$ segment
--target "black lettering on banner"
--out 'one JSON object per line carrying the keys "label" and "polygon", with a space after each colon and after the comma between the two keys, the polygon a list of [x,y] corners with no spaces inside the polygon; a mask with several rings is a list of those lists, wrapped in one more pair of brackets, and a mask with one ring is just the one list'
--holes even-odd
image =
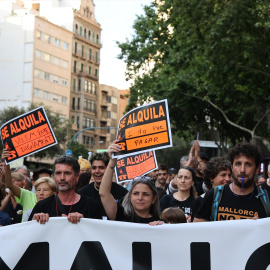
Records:
{"label": "black lettering on banner", "polygon": [[84,241],[81,245],[70,270],[91,270],[89,269],[97,270],[101,269],[108,270],[112,270],[112,268],[105,253],[101,243],[97,241]]}
{"label": "black lettering on banner", "polygon": [[133,270],[151,270],[152,268],[151,246],[151,243],[147,242],[133,242],[132,245],[133,266]]}
{"label": "black lettering on banner", "polygon": [[251,255],[248,260],[246,265],[245,270],[255,270],[253,269],[260,270],[266,270],[267,268],[270,264],[270,255],[269,257],[270,251],[270,243],[268,243],[264,245],[255,250]]}
{"label": "black lettering on banner", "polygon": [[10,269],[5,263],[0,256],[0,269],[3,270],[10,270]]}
{"label": "black lettering on banner", "polygon": [[191,270],[211,270],[210,248],[210,243],[206,242],[192,242],[190,245],[190,250],[191,266]]}
{"label": "black lettering on banner", "polygon": [[[19,261],[16,265],[13,270],[20,270],[24,269],[31,270],[36,270],[37,268],[40,270],[49,270],[49,243],[47,242],[41,242],[37,243],[33,243],[29,245],[29,246]],[[0,257],[0,269],[3,270],[10,270],[10,269]]]}

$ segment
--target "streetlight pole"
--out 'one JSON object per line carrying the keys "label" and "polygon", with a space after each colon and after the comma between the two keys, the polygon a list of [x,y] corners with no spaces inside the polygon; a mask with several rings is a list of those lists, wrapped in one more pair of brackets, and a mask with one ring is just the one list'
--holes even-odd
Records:
{"label": "streetlight pole", "polygon": [[107,130],[112,129],[118,129],[115,127],[87,127],[89,128],[85,128],[77,132],[71,139],[68,146],[68,150],[70,150],[71,144],[76,137],[82,132],[86,130],[97,129],[109,129]]}

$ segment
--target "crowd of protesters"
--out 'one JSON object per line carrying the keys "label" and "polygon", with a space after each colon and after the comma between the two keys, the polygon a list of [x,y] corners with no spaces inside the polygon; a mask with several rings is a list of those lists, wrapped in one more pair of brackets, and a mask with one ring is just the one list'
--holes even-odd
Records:
{"label": "crowd of protesters", "polygon": [[[205,153],[201,152],[199,143],[195,140],[187,156],[180,157],[179,169],[171,168],[161,163],[157,169],[143,176],[139,175],[129,182],[124,183],[117,183],[115,175],[116,160],[112,154],[122,150],[115,140],[108,148],[108,152],[96,153],[92,154],[89,161],[81,157],[77,159],[71,155],[60,156],[55,160],[52,170],[45,168],[40,168],[31,173],[25,165],[11,170],[10,166],[5,164],[5,159],[9,158],[9,151],[4,149],[1,156],[0,163],[0,225],[5,226],[27,221],[35,220],[42,224],[46,223],[50,217],[64,216],[71,222],[75,224],[79,222],[81,218],[91,218],[160,225],[164,224],[215,221],[238,219],[256,219],[270,216],[270,205],[269,201],[270,185],[270,164],[267,169],[268,178],[264,175],[259,173],[261,158],[257,147],[251,143],[243,142],[236,144],[230,151],[227,159],[223,157],[210,157]],[[234,209],[229,213],[227,209]]]}

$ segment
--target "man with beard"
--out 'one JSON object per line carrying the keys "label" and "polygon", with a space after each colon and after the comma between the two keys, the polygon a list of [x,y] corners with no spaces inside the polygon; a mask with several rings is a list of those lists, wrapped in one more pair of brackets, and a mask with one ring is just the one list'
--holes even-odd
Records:
{"label": "man with beard", "polygon": [[101,209],[99,204],[95,200],[80,195],[75,192],[76,183],[79,177],[80,167],[78,161],[73,157],[69,155],[67,156],[64,155],[55,160],[53,170],[54,179],[56,183],[58,191],[58,195],[53,195],[49,197],[38,202],[34,208],[28,220],[35,220],[41,224],[43,224],[48,221],[49,217],[66,216],[68,220],[74,224],[78,223],[81,218],[88,218],[101,219]]}
{"label": "man with beard", "polygon": [[[91,155],[90,162],[92,167],[91,168],[92,177],[94,178],[94,182],[91,183],[78,190],[77,193],[93,199],[97,201],[101,206],[102,217],[106,217],[107,216],[105,211],[101,203],[101,201],[99,193],[99,188],[104,174],[110,159],[108,153],[106,152],[102,152],[100,153],[95,153]],[[116,201],[118,202],[122,200],[122,199],[128,192],[125,188],[121,186],[114,182],[112,182],[111,193]]]}
{"label": "man with beard", "polygon": [[262,194],[260,193],[264,190],[257,189],[255,182],[255,174],[258,172],[260,164],[260,155],[256,146],[250,143],[244,142],[238,144],[232,148],[229,154],[229,158],[231,163],[233,182],[224,186],[221,198],[218,203],[216,219],[213,219],[213,211],[211,214],[214,196],[214,188],[207,192],[203,199],[200,207],[195,217],[194,222],[200,222],[213,220],[217,220],[219,221],[224,220],[247,219],[251,219],[264,218],[268,216],[267,212],[269,208],[269,198],[265,204],[263,204],[261,198]]}

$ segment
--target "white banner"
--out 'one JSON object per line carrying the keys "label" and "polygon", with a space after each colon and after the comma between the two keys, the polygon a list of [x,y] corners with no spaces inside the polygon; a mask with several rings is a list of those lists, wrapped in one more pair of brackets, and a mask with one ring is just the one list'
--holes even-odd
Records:
{"label": "white banner", "polygon": [[78,224],[72,224],[65,218],[51,218],[44,226],[34,221],[4,227],[0,227],[0,269],[53,270],[84,269],[103,270],[109,269],[118,270],[130,270],[155,269],[166,270],[182,269],[193,270],[197,269],[228,270],[238,269],[255,270],[265,270],[270,264],[270,218],[255,220],[244,220],[181,224],[168,224],[152,227],[148,225],[120,222],[84,219]]}

